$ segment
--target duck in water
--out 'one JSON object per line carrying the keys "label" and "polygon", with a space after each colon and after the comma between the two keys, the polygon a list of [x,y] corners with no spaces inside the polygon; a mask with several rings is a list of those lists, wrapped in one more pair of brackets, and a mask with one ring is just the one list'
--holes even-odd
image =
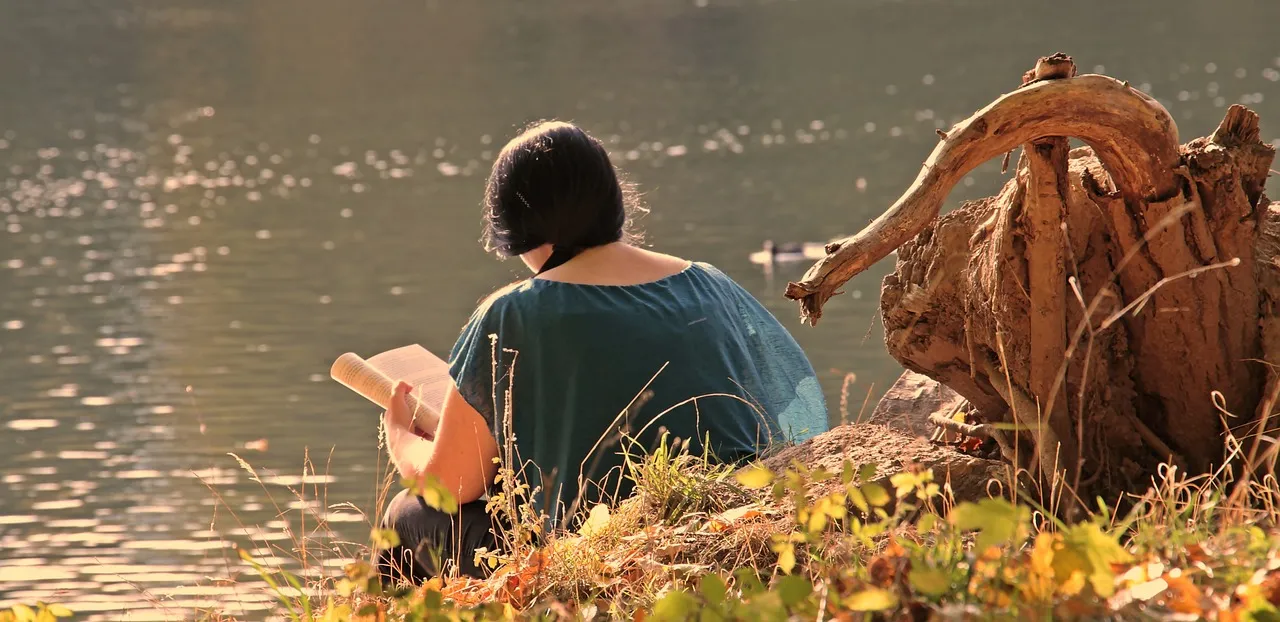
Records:
{"label": "duck in water", "polygon": [[805,261],[815,261],[826,256],[825,243],[813,242],[791,242],[778,244],[771,240],[765,240],[762,250],[751,253],[749,260],[753,263],[768,266],[778,263],[787,263]]}

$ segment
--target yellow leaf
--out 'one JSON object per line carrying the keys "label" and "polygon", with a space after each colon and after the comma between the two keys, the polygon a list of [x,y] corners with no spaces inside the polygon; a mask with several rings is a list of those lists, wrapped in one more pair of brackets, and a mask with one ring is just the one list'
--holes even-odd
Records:
{"label": "yellow leaf", "polygon": [[57,604],[51,604],[47,606],[48,612],[56,617],[69,617],[73,615],[73,613],[70,609],[63,605]]}
{"label": "yellow leaf", "polygon": [[1073,554],[1075,558],[1072,563],[1086,574],[1086,579],[1093,588],[1096,594],[1104,598],[1110,597],[1115,592],[1115,577],[1111,568],[1112,564],[1131,562],[1132,556],[1120,546],[1116,537],[1105,534],[1095,522],[1085,522],[1070,526],[1063,535],[1064,543],[1064,550],[1059,552],[1059,556],[1065,553]]}
{"label": "yellow leaf", "polygon": [[922,483],[920,479],[916,474],[908,472],[902,472],[892,475],[889,482],[894,486],[896,497],[900,499],[911,493],[916,487]]}
{"label": "yellow leaf", "polygon": [[808,532],[816,534],[822,532],[825,528],[827,524],[827,516],[823,511],[811,511],[806,527]]}
{"label": "yellow leaf", "polygon": [[773,547],[778,556],[778,566],[785,574],[790,574],[796,565],[796,559],[794,551],[794,545],[787,540],[782,542],[776,542]]}
{"label": "yellow leaf", "polygon": [[392,529],[378,529],[376,528],[371,531],[370,539],[375,549],[382,550],[392,549],[400,544],[400,540],[396,531]]}
{"label": "yellow leaf", "polygon": [[36,618],[35,612],[28,606],[21,604],[14,604],[11,609],[15,616],[18,622],[33,622]]}
{"label": "yellow leaf", "polygon": [[589,537],[598,532],[605,526],[610,517],[609,507],[605,504],[597,504],[591,508],[588,516],[579,529],[579,534],[585,537]]}
{"label": "yellow leaf", "polygon": [[456,514],[458,510],[458,502],[453,493],[449,491],[437,477],[429,473],[416,480],[408,480],[402,483],[416,495],[422,498],[428,506],[448,514]]}
{"label": "yellow leaf", "polygon": [[735,472],[735,478],[738,483],[747,488],[754,489],[764,488],[772,483],[774,479],[774,474],[764,466],[754,465]]}
{"label": "yellow leaf", "polygon": [[1075,569],[1063,583],[1059,585],[1059,593],[1067,597],[1079,595],[1086,583],[1084,573]]}
{"label": "yellow leaf", "polygon": [[898,601],[895,595],[885,589],[872,588],[854,594],[845,599],[844,606],[853,611],[862,611],[866,612],[883,611],[895,607]]}
{"label": "yellow leaf", "polygon": [[870,506],[880,508],[885,507],[891,500],[889,495],[882,486],[874,483],[866,483],[861,489],[863,495]]}
{"label": "yellow leaf", "polygon": [[847,488],[848,498],[858,510],[864,513],[869,512],[870,507],[862,492],[857,487],[849,486]]}

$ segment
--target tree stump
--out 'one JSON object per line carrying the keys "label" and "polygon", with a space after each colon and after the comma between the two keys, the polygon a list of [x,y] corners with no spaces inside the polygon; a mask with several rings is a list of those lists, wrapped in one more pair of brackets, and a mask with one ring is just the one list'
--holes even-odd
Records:
{"label": "tree stump", "polygon": [[[1275,149],[1260,141],[1257,114],[1233,105],[1213,135],[1180,146],[1175,122],[1158,102],[1124,82],[1101,75],[1077,75],[1070,56],[1042,57],[1020,86],[945,132],[915,181],[892,207],[858,234],[828,246],[828,253],[785,293],[801,303],[803,318],[815,325],[825,303],[848,280],[897,249],[896,270],[882,281],[881,304],[887,350],[907,368],[938,380],[967,399],[987,422],[1016,423],[1014,460],[1043,483],[1073,491],[1080,497],[1145,489],[1162,462],[1196,473],[1239,463],[1274,471],[1275,444],[1260,441],[1259,429],[1274,437],[1280,331],[1276,301],[1280,296],[1280,203],[1271,204],[1263,192]],[[953,186],[978,164],[1020,148],[1015,174],[996,196],[970,202],[939,218],[940,207]],[[1069,150],[1067,138],[1080,139],[1088,146]]]}

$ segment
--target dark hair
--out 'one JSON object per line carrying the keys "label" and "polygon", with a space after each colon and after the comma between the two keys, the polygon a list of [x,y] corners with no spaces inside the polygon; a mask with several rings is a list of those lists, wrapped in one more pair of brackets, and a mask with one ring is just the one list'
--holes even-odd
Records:
{"label": "dark hair", "polygon": [[543,122],[531,126],[507,144],[498,155],[487,183],[484,200],[485,211],[483,241],[487,249],[505,257],[520,255],[544,244],[553,244],[553,253],[539,271],[544,272],[568,261],[585,249],[635,237],[630,231],[630,214],[639,209],[627,184],[621,181],[602,143],[574,125],[561,122]]}

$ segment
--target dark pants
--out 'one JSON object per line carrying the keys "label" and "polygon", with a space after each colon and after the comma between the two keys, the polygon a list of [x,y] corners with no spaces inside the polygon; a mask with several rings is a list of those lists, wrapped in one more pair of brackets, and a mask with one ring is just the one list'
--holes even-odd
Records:
{"label": "dark pants", "polygon": [[442,573],[442,569],[455,568],[463,575],[482,579],[487,573],[475,563],[475,551],[482,547],[492,552],[498,550],[499,542],[495,534],[500,531],[499,522],[485,511],[486,501],[476,501],[461,505],[457,514],[451,515],[429,507],[422,498],[412,494],[407,489],[402,491],[389,503],[381,528],[395,530],[399,538],[399,546],[379,552],[378,570],[383,581],[393,583],[406,581],[416,585]]}

